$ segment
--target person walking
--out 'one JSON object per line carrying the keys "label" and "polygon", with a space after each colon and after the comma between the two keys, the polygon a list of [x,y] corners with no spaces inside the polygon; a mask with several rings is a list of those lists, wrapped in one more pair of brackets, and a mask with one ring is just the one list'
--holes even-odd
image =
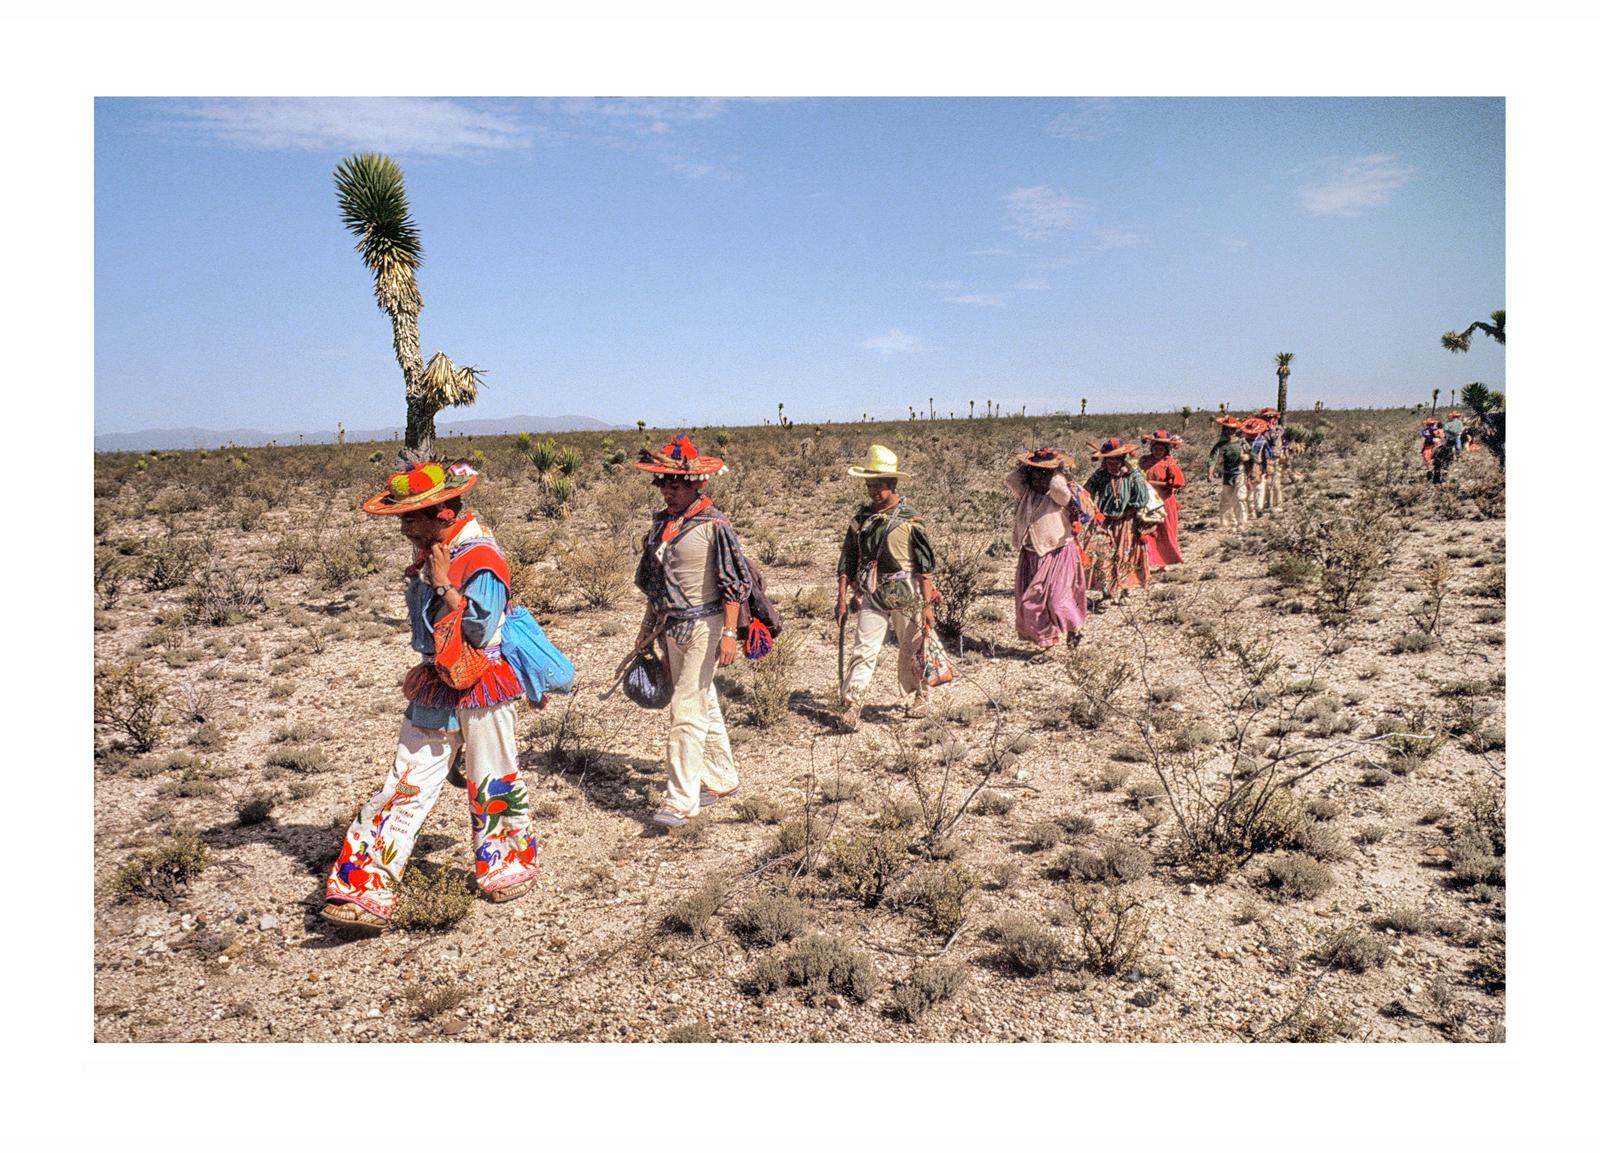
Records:
{"label": "person walking", "polygon": [[928,691],[922,680],[922,639],[933,631],[936,594],[932,580],[936,560],[925,527],[896,487],[908,474],[898,469],[898,456],[883,445],[871,445],[864,465],[847,468],[848,475],[864,481],[867,501],[858,508],[846,531],[837,566],[838,588],[834,619],[842,631],[849,612],[857,612],[854,638],[841,688],[841,725],[849,731],[859,727],[862,703],[890,628],[894,629],[898,648],[897,677],[901,695],[910,697],[905,714],[912,719],[927,716]]}
{"label": "person walking", "polygon": [[750,597],[753,577],[732,524],[704,492],[708,479],[726,470],[723,459],[701,455],[688,436],[678,435],[658,452],[642,449],[634,468],[652,475],[663,502],[644,541],[634,583],[648,598],[634,653],[662,640],[672,686],[667,747],[667,787],[663,804],[650,818],[654,824],[668,828],[682,826],[697,817],[702,810],[738,793],[739,778],[714,681],[716,669],[734,664],[740,652],[737,629],[741,607]]}
{"label": "person walking", "polygon": [[1220,438],[1210,451],[1208,474],[1211,480],[1221,480],[1220,518],[1223,525],[1241,532],[1248,519],[1248,510],[1244,500],[1244,475],[1251,458],[1249,448],[1242,440],[1241,424],[1235,417],[1220,417],[1215,421],[1221,428]]}
{"label": "person walking", "polygon": [[1182,557],[1178,537],[1180,503],[1176,495],[1187,482],[1173,453],[1184,442],[1164,429],[1157,429],[1153,433],[1141,437],[1141,441],[1151,447],[1148,454],[1141,458],[1139,464],[1147,482],[1162,502],[1165,514],[1161,523],[1145,536],[1145,545],[1150,569],[1157,569],[1182,564]]}
{"label": "person walking", "polygon": [[1151,493],[1143,474],[1133,462],[1138,446],[1124,443],[1117,437],[1110,437],[1090,457],[1100,464],[1086,481],[1084,487],[1102,515],[1101,536],[1094,547],[1089,579],[1090,588],[1099,594],[1093,608],[1100,613],[1111,597],[1126,601],[1129,589],[1146,587],[1149,577],[1149,562],[1138,514],[1150,503]]}
{"label": "person walking", "polygon": [[362,507],[369,515],[392,516],[415,553],[404,575],[412,648],[424,658],[405,677],[403,689],[407,702],[394,763],[384,782],[353,819],[325,887],[324,918],[341,925],[381,931],[389,924],[401,880],[419,833],[440,794],[456,754],[461,751],[472,828],[476,882],[479,893],[493,903],[515,899],[530,890],[539,868],[537,842],[530,817],[527,790],[518,767],[514,714],[524,686],[499,649],[510,588],[509,568],[492,534],[461,501],[479,480],[470,465],[411,459]]}
{"label": "person walking", "polygon": [[1262,497],[1262,510],[1272,515],[1283,506],[1282,477],[1287,467],[1286,435],[1281,413],[1274,409],[1267,407],[1260,410],[1259,417],[1267,426],[1260,439],[1263,472]]}
{"label": "person walking", "polygon": [[1045,447],[1017,456],[1018,465],[1003,480],[1004,487],[1017,501],[1013,530],[1013,545],[1019,553],[1014,585],[1016,627],[1019,638],[1050,650],[1065,633],[1071,645],[1078,645],[1087,615],[1087,579],[1076,537],[1100,516],[1090,496],[1067,474],[1074,461],[1053,448]]}

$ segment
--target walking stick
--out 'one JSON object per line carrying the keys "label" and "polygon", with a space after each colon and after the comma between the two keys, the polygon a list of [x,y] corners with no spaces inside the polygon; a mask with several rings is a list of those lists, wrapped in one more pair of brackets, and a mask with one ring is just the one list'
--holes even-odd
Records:
{"label": "walking stick", "polygon": [[838,623],[837,648],[837,667],[839,696],[842,708],[844,699],[846,665],[845,660],[845,644],[846,626],[849,614],[849,606],[847,602],[847,610]]}

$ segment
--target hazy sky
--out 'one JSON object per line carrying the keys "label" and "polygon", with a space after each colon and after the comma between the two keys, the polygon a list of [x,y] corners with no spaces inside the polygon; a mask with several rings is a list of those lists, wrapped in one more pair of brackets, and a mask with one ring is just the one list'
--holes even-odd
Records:
{"label": "hazy sky", "polygon": [[478,406],[440,417],[579,413],[622,424],[756,423],[784,409],[798,421],[903,416],[908,404],[965,412],[968,404],[1098,411],[1269,403],[1275,396],[1274,352],[1295,352],[1290,405],[1410,404],[1475,379],[1504,386],[1504,350],[1481,337],[1464,357],[1443,352],[1438,336],[1505,305],[1505,103],[1497,99],[1116,99],[515,100],[281,98],[209,100],[97,99],[95,107],[95,431],[190,425],[284,430],[400,424],[404,399],[387,320],[337,215],[331,171],[344,154],[383,150],[400,161],[427,255],[420,273],[422,347],[489,370]]}

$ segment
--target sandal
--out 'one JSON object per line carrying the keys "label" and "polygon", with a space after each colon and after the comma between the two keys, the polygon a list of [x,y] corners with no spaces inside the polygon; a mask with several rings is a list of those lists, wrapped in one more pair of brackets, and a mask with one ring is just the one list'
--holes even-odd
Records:
{"label": "sandal", "polygon": [[514,900],[530,891],[534,883],[535,878],[530,878],[529,880],[484,894],[485,898],[492,903],[504,903]]}
{"label": "sandal", "polygon": [[382,933],[388,926],[388,921],[351,902],[343,901],[328,901],[319,912],[325,920],[342,927],[353,928]]}

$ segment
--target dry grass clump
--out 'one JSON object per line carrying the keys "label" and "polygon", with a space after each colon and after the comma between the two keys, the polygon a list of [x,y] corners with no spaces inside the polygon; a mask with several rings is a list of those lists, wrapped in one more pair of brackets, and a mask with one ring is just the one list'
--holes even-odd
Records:
{"label": "dry grass clump", "polygon": [[978,875],[973,870],[958,862],[936,862],[922,868],[909,877],[898,894],[896,903],[904,907],[916,908],[923,913],[932,932],[944,937],[950,936],[965,922],[978,881]]}
{"label": "dry grass clump", "polygon": [[1153,856],[1137,846],[1118,842],[1111,845],[1099,853],[1079,847],[1070,847],[1064,850],[1051,865],[1049,872],[1060,879],[1075,882],[1103,882],[1113,885],[1128,883],[1147,876],[1153,865]]}
{"label": "dry grass clump", "polygon": [[864,954],[849,948],[833,938],[818,934],[813,934],[794,942],[783,954],[764,956],[751,972],[746,984],[755,992],[766,994],[787,987],[801,987],[812,1000],[829,991],[844,994],[861,1003],[870,999],[877,986],[877,978],[870,961]]}
{"label": "dry grass clump", "polygon": [[262,791],[254,794],[238,803],[236,810],[237,823],[241,826],[246,826],[262,824],[269,820],[272,812],[278,802],[278,794],[270,791]]}
{"label": "dry grass clump", "polygon": [[1330,822],[1313,822],[1303,827],[1296,836],[1293,843],[1299,849],[1320,861],[1327,862],[1339,862],[1349,859],[1352,853],[1349,843],[1341,831]]}
{"label": "dry grass clump", "polygon": [[588,541],[565,552],[560,563],[561,574],[568,584],[577,591],[583,603],[592,608],[611,608],[630,586],[636,558],[625,543],[614,538],[603,538]]}
{"label": "dry grass clump", "polygon": [[738,800],[734,805],[733,811],[740,820],[752,823],[777,824],[782,818],[783,810],[781,804],[766,798],[752,796]]}
{"label": "dry grass clump", "polygon": [[414,983],[405,989],[403,996],[417,1020],[427,1021],[452,1012],[466,1002],[470,996],[470,989],[466,986],[450,984],[435,986]]}
{"label": "dry grass clump", "polygon": [[1322,956],[1325,961],[1335,967],[1358,973],[1364,973],[1372,969],[1386,966],[1392,957],[1391,953],[1381,940],[1362,928],[1350,927],[1339,932],[1325,945]]}
{"label": "dry grass clump", "polygon": [[666,1043],[687,1044],[697,1044],[714,1043],[716,1038],[710,1026],[702,1021],[681,1023],[669,1029],[664,1038]]}
{"label": "dry grass clump", "polygon": [[809,921],[808,911],[802,902],[786,894],[765,894],[755,897],[728,921],[730,929],[749,942],[768,947],[790,940],[805,930]]}
{"label": "dry grass clump", "polygon": [[185,886],[202,872],[208,862],[209,853],[197,833],[185,832],[174,836],[154,848],[138,853],[118,869],[112,880],[112,891],[119,900],[146,897],[171,902]]}
{"label": "dry grass clump", "polygon": [[784,632],[775,640],[767,656],[748,665],[745,681],[745,703],[748,707],[750,720],[759,728],[768,728],[789,717],[789,704],[795,688],[795,675],[798,663],[798,640],[793,629]]}
{"label": "dry grass clump", "polygon": [[265,759],[266,765],[301,773],[314,773],[323,770],[327,764],[327,756],[321,746],[309,745],[288,745],[271,751]]}
{"label": "dry grass clump", "polygon": [[391,921],[392,927],[409,931],[440,932],[457,924],[471,912],[474,899],[469,875],[465,870],[449,868],[430,873],[421,866],[412,866],[404,875]]}
{"label": "dry grass clump", "polygon": [[709,935],[712,919],[727,897],[726,883],[718,877],[698,890],[674,903],[663,921],[663,928],[671,932],[687,934],[702,938]]}
{"label": "dry grass clump", "polygon": [[1374,928],[1380,931],[1390,930],[1403,935],[1414,935],[1426,932],[1434,927],[1434,920],[1422,910],[1408,906],[1396,906],[1387,912],[1379,915],[1372,922]]}
{"label": "dry grass clump", "polygon": [[261,579],[236,568],[219,566],[208,569],[187,592],[185,598],[185,618],[189,623],[216,626],[233,625],[260,615],[267,608]]}
{"label": "dry grass clump", "polygon": [[1267,863],[1267,882],[1287,899],[1312,899],[1326,892],[1334,883],[1334,874],[1328,867],[1306,853],[1295,852]]}
{"label": "dry grass clump", "polygon": [[966,981],[966,973],[960,966],[944,962],[931,962],[912,970],[907,978],[895,984],[889,996],[891,1010],[908,1023],[915,1023],[937,1004],[952,998],[961,990]]}
{"label": "dry grass clump", "polygon": [[1019,914],[1008,914],[995,921],[985,932],[985,936],[999,945],[1002,960],[1013,969],[1026,975],[1035,976],[1058,968],[1064,963],[1065,955],[1062,945],[1058,938],[1046,928]]}

